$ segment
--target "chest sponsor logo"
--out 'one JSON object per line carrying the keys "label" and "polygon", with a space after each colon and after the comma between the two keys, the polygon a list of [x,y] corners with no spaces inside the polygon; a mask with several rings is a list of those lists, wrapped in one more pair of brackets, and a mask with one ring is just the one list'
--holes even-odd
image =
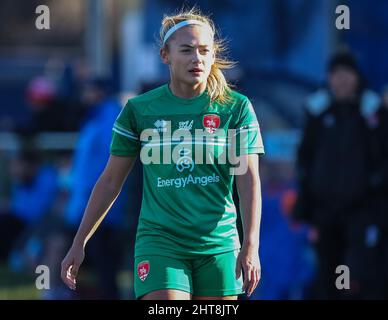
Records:
{"label": "chest sponsor logo", "polygon": [[193,171],[195,165],[193,160],[190,156],[191,151],[188,149],[182,148],[184,149],[180,150],[180,155],[181,157],[177,160],[176,165],[177,170],[180,172],[182,172],[187,169],[188,170],[191,172]]}
{"label": "chest sponsor logo", "polygon": [[[205,186],[212,183],[217,183],[220,181],[220,177],[214,173],[210,176],[194,176],[191,174],[185,177],[180,177],[169,179],[163,179],[160,177],[157,178],[157,188],[169,187],[184,188],[189,184]],[[191,151],[188,149],[184,148],[180,150],[180,158],[176,162],[176,167],[177,171],[181,173],[186,170],[191,173],[194,169],[195,165],[194,161],[190,155]]]}
{"label": "chest sponsor logo", "polygon": [[212,175],[204,176],[198,176],[190,174],[188,176],[182,177],[172,178],[168,179],[164,179],[160,177],[157,178],[157,187],[160,188],[171,187],[180,188],[184,188],[189,185],[199,185],[203,187],[205,187],[211,184],[220,182],[220,176],[213,173]]}
{"label": "chest sponsor logo", "polygon": [[213,132],[220,127],[220,118],[218,115],[214,114],[208,114],[203,116],[203,125],[207,132],[211,133],[215,133]]}
{"label": "chest sponsor logo", "polygon": [[185,121],[181,121],[178,123],[179,127],[178,130],[190,130],[192,129],[193,121],[194,120],[189,121],[189,120]]}

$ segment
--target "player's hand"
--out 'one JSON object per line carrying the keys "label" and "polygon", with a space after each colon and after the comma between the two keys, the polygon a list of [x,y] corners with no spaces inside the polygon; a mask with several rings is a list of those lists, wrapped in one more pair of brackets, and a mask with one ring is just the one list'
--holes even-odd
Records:
{"label": "player's hand", "polygon": [[63,281],[70,289],[75,290],[76,288],[76,280],[79,268],[83,261],[85,256],[84,249],[82,245],[73,245],[70,249],[66,256],[63,260],[61,264],[61,277]]}
{"label": "player's hand", "polygon": [[244,276],[243,289],[247,294],[248,298],[253,293],[259,282],[261,275],[261,267],[257,247],[255,246],[243,245],[239,254],[237,258],[236,267],[236,279],[239,279],[241,275],[241,271],[243,270]]}

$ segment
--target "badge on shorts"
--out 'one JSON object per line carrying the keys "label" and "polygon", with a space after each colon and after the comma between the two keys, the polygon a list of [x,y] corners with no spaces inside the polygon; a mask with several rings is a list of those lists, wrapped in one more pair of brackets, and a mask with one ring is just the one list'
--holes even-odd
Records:
{"label": "badge on shorts", "polygon": [[143,282],[146,279],[149,273],[150,268],[150,264],[149,261],[143,261],[139,263],[137,267],[137,272],[139,277]]}
{"label": "badge on shorts", "polygon": [[207,132],[212,133],[220,126],[220,118],[218,115],[214,114],[208,114],[203,116],[203,125]]}

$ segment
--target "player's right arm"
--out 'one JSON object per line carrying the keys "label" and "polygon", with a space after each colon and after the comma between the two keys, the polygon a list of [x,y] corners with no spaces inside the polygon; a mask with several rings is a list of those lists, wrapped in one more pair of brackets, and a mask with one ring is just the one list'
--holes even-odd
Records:
{"label": "player's right arm", "polygon": [[100,224],[118,196],[129,173],[132,169],[137,157],[124,157],[111,155],[103,172],[97,181],[93,189],[86,208],[80,225],[74,238],[73,243],[61,265],[61,278],[68,287],[72,289],[76,289],[76,278],[78,270],[84,259],[84,249],[88,240],[89,240]]}

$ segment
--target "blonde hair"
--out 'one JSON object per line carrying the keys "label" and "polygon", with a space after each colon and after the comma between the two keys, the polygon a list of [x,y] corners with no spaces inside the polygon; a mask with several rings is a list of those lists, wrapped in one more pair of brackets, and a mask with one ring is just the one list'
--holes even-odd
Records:
{"label": "blonde hair", "polygon": [[225,41],[219,38],[213,22],[209,17],[201,13],[200,10],[194,7],[189,10],[182,10],[178,13],[174,15],[164,15],[160,31],[160,47],[168,47],[168,41],[163,46],[163,40],[169,29],[178,23],[187,20],[197,20],[209,25],[214,35],[214,45],[215,61],[211,68],[210,74],[207,79],[207,88],[211,101],[217,101],[221,103],[224,103],[228,101],[230,97],[231,89],[232,85],[228,83],[222,71],[222,70],[234,67],[236,63],[227,59],[225,55],[227,48],[225,44]]}

